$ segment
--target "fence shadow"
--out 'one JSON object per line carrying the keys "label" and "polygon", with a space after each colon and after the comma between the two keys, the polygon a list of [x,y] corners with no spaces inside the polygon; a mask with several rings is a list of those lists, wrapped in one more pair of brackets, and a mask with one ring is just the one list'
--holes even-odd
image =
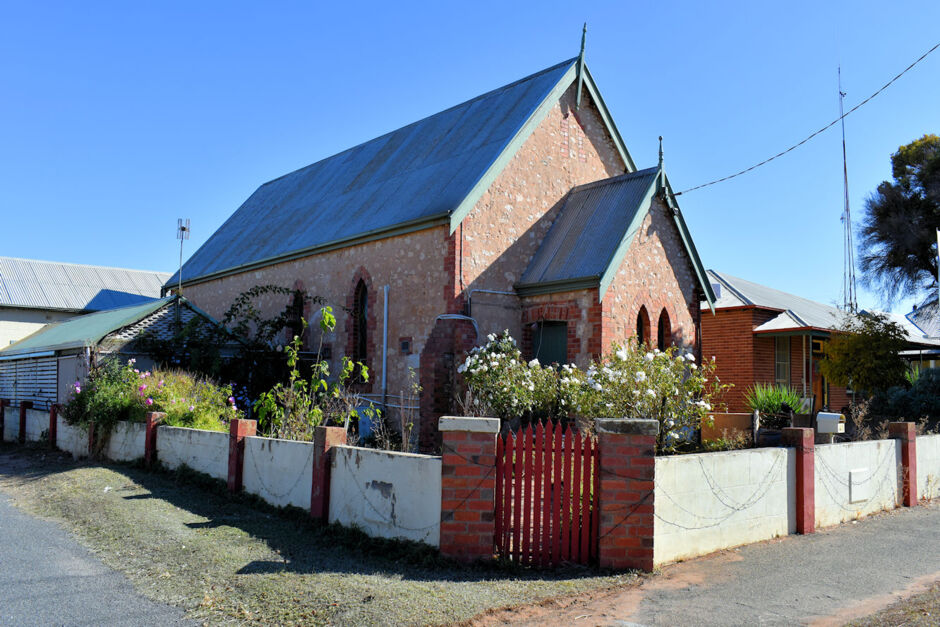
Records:
{"label": "fence shadow", "polygon": [[[464,582],[535,579],[541,580],[572,579],[597,576],[597,572],[576,566],[566,567],[553,571],[541,571],[503,562],[467,566],[442,557],[433,547],[413,542],[372,538],[358,530],[312,521],[308,512],[297,508],[276,508],[251,495],[227,493],[226,483],[185,468],[174,471],[148,471],[138,465],[117,463],[100,463],[105,467],[141,487],[146,493],[122,495],[123,500],[161,500],[204,521],[180,523],[188,529],[203,530],[232,527],[263,543],[281,560],[256,560],[247,563],[236,571],[235,576],[276,573],[370,575],[379,574],[420,582]],[[49,452],[56,460],[47,466],[40,449],[25,450],[12,444],[0,445],[0,474],[34,481],[93,463],[68,461],[68,454]]]}

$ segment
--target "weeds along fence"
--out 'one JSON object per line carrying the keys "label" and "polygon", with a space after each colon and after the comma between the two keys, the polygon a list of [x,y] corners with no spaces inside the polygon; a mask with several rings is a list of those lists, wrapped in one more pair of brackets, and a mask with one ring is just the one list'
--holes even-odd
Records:
{"label": "weeds along fence", "polygon": [[940,435],[915,436],[911,423],[893,423],[889,440],[813,445],[812,429],[785,429],[786,446],[677,456],[655,457],[655,421],[600,421],[596,439],[553,427],[500,435],[498,419],[442,417],[443,456],[430,456],[346,446],[342,428],[319,427],[313,443],[254,437],[254,421],[235,420],[230,433],[161,426],[155,421],[117,424],[107,442],[94,443],[94,433],[67,425],[57,411],[7,406],[0,413],[4,442],[44,442],[81,458],[96,450],[112,461],[145,460],[171,469],[185,466],[227,482],[230,490],[252,493],[272,505],[308,508],[314,518],[357,528],[372,536],[422,542],[458,559],[491,559],[497,555],[534,566],[578,561],[613,568],[645,568],[792,533],[812,533],[815,529],[940,496]]}

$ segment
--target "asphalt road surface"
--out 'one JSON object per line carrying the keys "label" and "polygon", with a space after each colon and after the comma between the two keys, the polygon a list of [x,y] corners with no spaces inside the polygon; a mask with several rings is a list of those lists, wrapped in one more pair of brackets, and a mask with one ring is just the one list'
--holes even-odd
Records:
{"label": "asphalt road surface", "polygon": [[7,496],[0,492],[0,626],[37,625],[187,625],[181,609],[155,603],[137,593],[123,575],[105,566],[54,523],[29,516],[11,505]]}

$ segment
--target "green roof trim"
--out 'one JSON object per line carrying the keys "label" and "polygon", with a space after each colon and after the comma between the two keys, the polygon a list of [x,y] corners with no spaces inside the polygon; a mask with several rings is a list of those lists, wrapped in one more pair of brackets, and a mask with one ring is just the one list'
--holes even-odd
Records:
{"label": "green roof trim", "polygon": [[543,100],[532,114],[451,215],[449,232],[453,234],[482,196],[495,180],[568,88],[577,81],[579,88],[578,98],[580,101],[580,90],[582,86],[588,91],[605,127],[608,132],[621,159],[625,165],[625,172],[635,172],[637,168],[618,130],[594,80],[582,56],[573,60],[569,68],[556,85]]}
{"label": "green roof trim", "polygon": [[690,257],[695,273],[712,313],[716,312],[714,304],[717,299],[710,282],[708,275],[695,246],[688,228],[677,202],[667,176],[663,173],[663,190],[667,208],[672,210],[674,220],[678,228],[681,238]]}
{"label": "green roof trim", "polygon": [[518,284],[513,287],[519,296],[530,296],[561,292],[591,289],[598,287],[600,280],[600,276],[590,276],[577,278],[526,284]]}
{"label": "green roof trim", "polygon": [[621,241],[610,260],[600,280],[599,299],[601,302],[614,279],[630,247],[646,216],[649,212],[652,200],[657,188],[656,182],[661,177],[656,177],[650,185],[634,214],[633,218]]}
{"label": "green roof trim", "polygon": [[94,346],[109,334],[136,323],[171,303],[176,297],[169,297],[138,305],[108,310],[79,316],[57,323],[46,325],[37,331],[13,344],[0,350],[0,356],[25,355],[42,351],[56,351]]}

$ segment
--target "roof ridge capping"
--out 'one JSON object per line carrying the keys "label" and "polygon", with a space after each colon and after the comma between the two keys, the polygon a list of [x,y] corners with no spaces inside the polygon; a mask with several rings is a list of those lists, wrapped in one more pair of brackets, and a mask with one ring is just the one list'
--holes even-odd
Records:
{"label": "roof ridge capping", "polygon": [[580,191],[627,181],[631,179],[646,176],[654,172],[658,173],[660,169],[657,165],[656,166],[625,173],[611,177],[579,185],[572,187],[569,193],[574,193]]}
{"label": "roof ridge capping", "polygon": [[31,263],[72,266],[73,267],[90,268],[142,273],[164,275],[172,275],[173,273],[169,272],[154,270],[132,268],[94,264],[47,260],[36,259],[8,256],[0,256],[0,265],[5,260],[17,261]]}

